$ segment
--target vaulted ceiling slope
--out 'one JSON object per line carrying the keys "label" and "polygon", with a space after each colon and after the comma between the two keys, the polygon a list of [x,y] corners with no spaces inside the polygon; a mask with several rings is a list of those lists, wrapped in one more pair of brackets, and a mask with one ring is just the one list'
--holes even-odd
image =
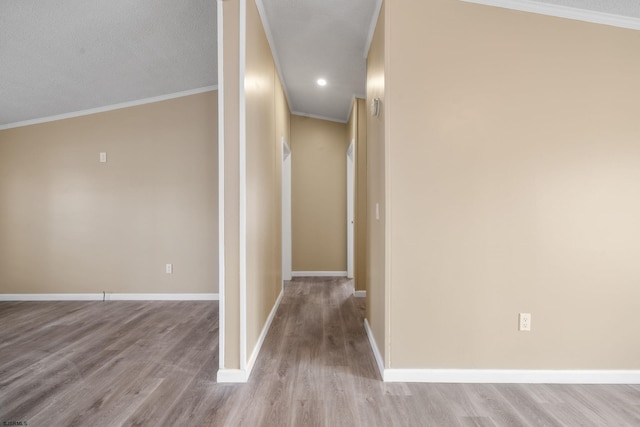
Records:
{"label": "vaulted ceiling slope", "polygon": [[[353,96],[364,97],[366,81],[366,57],[368,48],[381,0],[257,0],[280,72],[292,112],[342,122],[347,121]],[[462,0],[482,4],[632,28],[640,28],[640,0]],[[315,83],[318,78],[325,78],[328,82],[326,87],[318,87]]]}
{"label": "vaulted ceiling slope", "polygon": [[0,126],[8,124],[154,97],[215,85],[217,81],[216,2],[212,0],[58,0],[54,2],[44,2],[36,0],[2,0],[0,4]]}
{"label": "vaulted ceiling slope", "polygon": [[[217,55],[216,0],[59,0],[52,2],[33,0],[1,0],[0,5],[0,129],[39,119],[206,88],[217,84]],[[381,0],[255,0],[260,10],[292,111],[300,114],[344,122],[348,119],[353,96],[364,97],[366,81],[366,56],[371,35]],[[477,3],[640,29],[640,0],[461,0]],[[315,85],[318,77],[328,80],[325,88]]]}
{"label": "vaulted ceiling slope", "polygon": [[[370,29],[381,2],[376,0],[257,0],[258,5],[266,22],[266,29],[287,94],[291,109],[294,113],[343,122],[348,120],[353,96],[365,97],[366,87],[366,58]],[[326,79],[327,85],[321,88],[315,82],[320,78]]]}

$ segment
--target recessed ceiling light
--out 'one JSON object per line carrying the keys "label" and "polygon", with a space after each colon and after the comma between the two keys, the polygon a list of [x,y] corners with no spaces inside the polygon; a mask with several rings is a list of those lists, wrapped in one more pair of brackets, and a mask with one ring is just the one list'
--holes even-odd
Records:
{"label": "recessed ceiling light", "polygon": [[321,78],[317,80],[317,84],[320,86],[325,86],[327,85],[327,81],[325,79]]}

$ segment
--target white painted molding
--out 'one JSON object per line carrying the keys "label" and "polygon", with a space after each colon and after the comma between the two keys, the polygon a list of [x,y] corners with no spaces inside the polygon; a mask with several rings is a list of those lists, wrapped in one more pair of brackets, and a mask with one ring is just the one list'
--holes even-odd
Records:
{"label": "white painted molding", "polygon": [[219,294],[215,293],[149,293],[144,293],[140,294],[136,293],[85,293],[81,294],[75,293],[51,293],[47,294],[0,294],[0,301],[104,301],[196,301],[214,301],[219,300]]}
{"label": "white painted molding", "polygon": [[364,58],[367,58],[375,31],[382,5],[382,0],[376,0],[376,4],[370,25],[366,43],[363,55]]}
{"label": "white painted molding", "polygon": [[248,376],[245,370],[237,369],[228,369],[220,368],[217,373],[217,383],[246,383],[248,379]]}
{"label": "white painted molding", "polygon": [[640,384],[640,370],[518,370],[484,369],[385,369],[383,358],[366,318],[363,324],[379,370],[384,382],[445,383],[465,383],[536,384],[540,383],[549,384]]}
{"label": "white painted molding", "polygon": [[246,369],[227,369],[219,368],[217,376],[217,383],[243,383],[247,382],[249,378],[258,356],[265,338],[270,328],[276,313],[283,297],[283,292],[281,291],[269,315],[251,355],[246,365]]}
{"label": "white painted molding", "polygon": [[433,383],[499,383],[506,384],[510,383],[531,384],[543,383],[548,384],[640,384],[640,370],[535,370],[451,369],[385,369],[383,377],[385,382],[410,382]]}
{"label": "white painted molding", "polygon": [[211,293],[207,294],[175,294],[171,293],[159,294],[140,294],[118,293],[113,293],[111,294],[107,293],[105,299],[113,301],[140,300],[156,300],[179,301],[208,301],[219,300],[219,294],[215,294]]}
{"label": "white painted molding", "polygon": [[353,295],[357,298],[365,298],[366,296],[366,290],[355,290]]}
{"label": "white painted molding", "polygon": [[49,294],[0,294],[0,301],[102,301],[104,296],[102,293],[84,293],[80,294],[64,293],[51,293]]}
{"label": "white painted molding", "polygon": [[283,297],[283,292],[282,289],[269,315],[256,344],[248,361],[246,370],[247,376],[247,381],[250,376],[264,341],[267,335],[273,320]]}
{"label": "white painted molding", "polygon": [[288,106],[291,106],[290,98],[287,87],[282,70],[282,69],[277,50],[275,49],[275,45],[272,32],[268,22],[263,0],[256,0],[255,2],[258,10],[268,43],[270,47],[271,52],[274,62],[285,96]]}
{"label": "white painted molding", "polygon": [[225,354],[225,282],[225,221],[224,217],[225,211],[225,167],[224,133],[225,129],[224,122],[224,48],[223,5],[222,0],[217,0],[217,39],[218,65],[218,139],[217,143],[218,149],[218,263],[219,311],[219,335],[218,339],[219,357],[219,368],[224,370]]}
{"label": "white painted molding", "polygon": [[348,122],[348,118],[345,120],[337,120],[334,118],[326,117],[326,116],[310,114],[298,111],[291,111],[291,114],[294,115],[322,120],[344,124]]}
{"label": "white painted molding", "polygon": [[381,378],[385,378],[384,360],[380,352],[374,336],[371,329],[367,319],[365,318],[364,322],[364,326],[371,348],[372,349]]}
{"label": "white painted molding", "polygon": [[347,277],[347,272],[345,271],[292,271],[292,277]]}
{"label": "white painted molding", "polygon": [[247,364],[247,247],[247,207],[246,156],[246,89],[245,85],[246,75],[246,0],[240,0],[239,5],[239,125],[239,275],[240,331],[240,369],[246,372]]}
{"label": "white painted molding", "polygon": [[10,129],[66,119],[78,117],[105,112],[162,101],[188,96],[212,91],[218,89],[217,85],[216,85],[189,90],[168,94],[126,102],[100,107],[62,114],[1,125],[0,130]]}
{"label": "white painted molding", "polygon": [[529,0],[459,0],[464,2],[504,8],[569,19],[630,29],[640,30],[640,19],[618,15],[553,4],[545,3]]}

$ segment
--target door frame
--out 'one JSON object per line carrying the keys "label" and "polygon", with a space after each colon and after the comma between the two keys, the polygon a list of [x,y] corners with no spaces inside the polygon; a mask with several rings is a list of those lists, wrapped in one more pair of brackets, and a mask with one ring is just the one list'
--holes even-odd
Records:
{"label": "door frame", "polygon": [[352,139],[347,149],[346,157],[347,167],[347,241],[347,278],[354,278],[355,246],[355,177],[356,161],[355,140]]}
{"label": "door frame", "polygon": [[292,199],[291,186],[291,167],[292,156],[290,147],[287,142],[284,136],[281,140],[282,150],[282,227],[282,274],[283,286],[285,280],[292,280],[292,215],[291,211],[292,207],[291,203]]}

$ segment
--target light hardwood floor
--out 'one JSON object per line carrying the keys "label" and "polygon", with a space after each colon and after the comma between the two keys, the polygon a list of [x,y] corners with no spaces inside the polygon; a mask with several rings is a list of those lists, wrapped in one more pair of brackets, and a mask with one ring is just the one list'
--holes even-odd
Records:
{"label": "light hardwood floor", "polygon": [[103,426],[136,425],[161,426],[281,426],[548,426],[640,426],[640,386],[417,384],[382,384],[362,326],[365,300],[352,297],[350,283],[344,279],[300,279],[289,283],[248,385],[216,384],[218,315],[217,302],[0,302],[0,422],[27,421],[29,426]]}

